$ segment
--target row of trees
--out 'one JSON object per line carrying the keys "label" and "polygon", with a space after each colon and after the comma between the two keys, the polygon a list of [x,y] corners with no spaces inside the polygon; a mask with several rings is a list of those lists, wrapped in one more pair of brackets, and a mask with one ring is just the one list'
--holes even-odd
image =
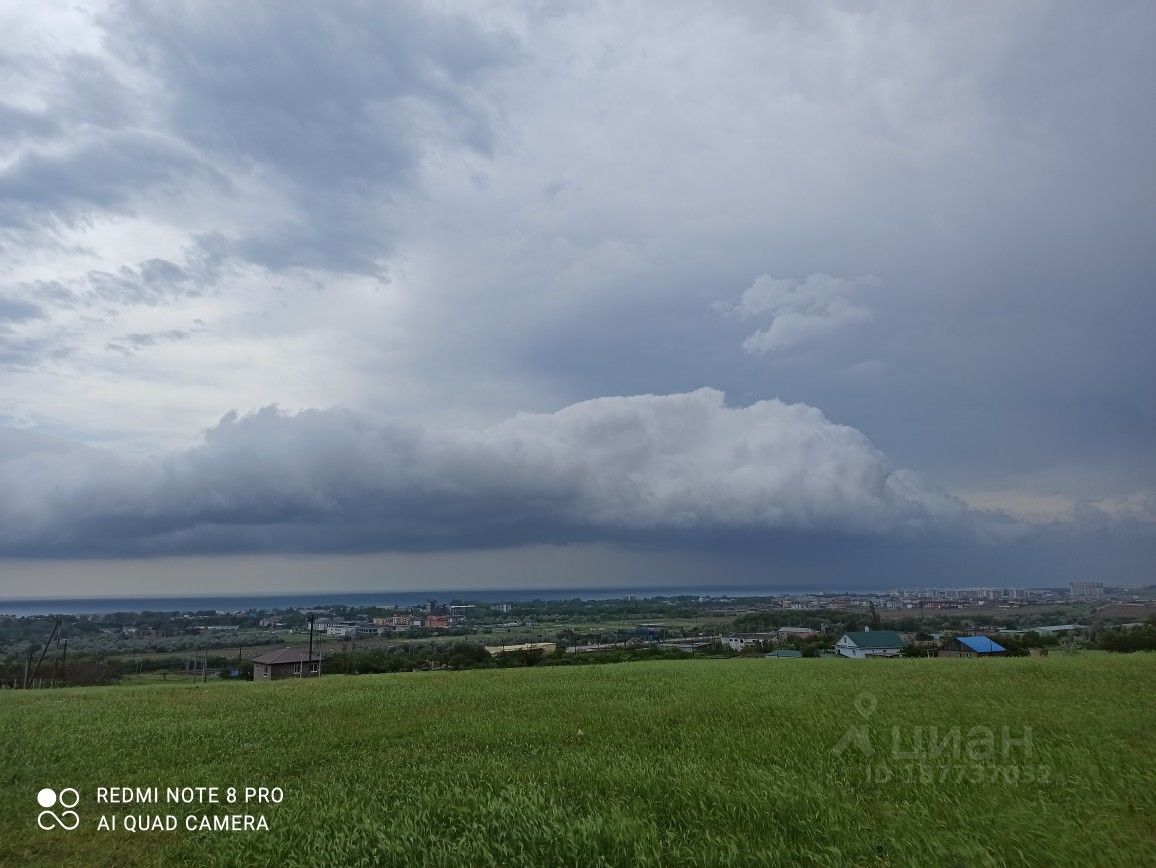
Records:
{"label": "row of trees", "polygon": [[[551,654],[540,648],[514,650],[490,655],[480,643],[464,642],[429,644],[409,644],[351,654],[345,651],[328,655],[323,664],[323,672],[330,674],[370,674],[440,669],[513,668],[542,665],[583,665],[663,659],[686,659],[689,655],[676,649],[665,649],[643,645],[576,654],[567,654],[561,645]],[[732,654],[726,646],[709,646],[698,654]]]}
{"label": "row of trees", "polygon": [[114,683],[120,679],[124,672],[124,665],[113,659],[78,655],[63,661],[59,659],[45,661],[36,671],[26,658],[9,657],[0,662],[0,689],[106,685]]}

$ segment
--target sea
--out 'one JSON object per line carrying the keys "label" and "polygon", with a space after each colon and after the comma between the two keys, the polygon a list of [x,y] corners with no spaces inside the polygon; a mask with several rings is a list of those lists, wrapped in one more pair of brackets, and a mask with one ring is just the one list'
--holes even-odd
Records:
{"label": "sea", "polygon": [[12,616],[102,614],[117,612],[183,612],[208,611],[235,612],[297,608],[323,608],[336,605],[355,606],[408,607],[423,603],[432,598],[444,603],[544,601],[573,599],[598,600],[631,598],[642,599],[661,597],[724,598],[756,597],[803,593],[820,593],[815,588],[753,587],[727,589],[674,587],[666,588],[584,588],[449,590],[393,591],[305,592],[247,595],[134,597],[125,596],[24,599],[0,600],[0,615]]}

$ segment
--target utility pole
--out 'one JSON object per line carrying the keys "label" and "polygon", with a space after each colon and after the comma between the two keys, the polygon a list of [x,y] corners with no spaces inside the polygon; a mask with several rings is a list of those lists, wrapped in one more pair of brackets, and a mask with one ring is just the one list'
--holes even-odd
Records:
{"label": "utility pole", "polygon": [[310,616],[309,641],[309,651],[307,665],[312,666],[314,641],[314,633],[315,613],[311,613]]}
{"label": "utility pole", "polygon": [[64,687],[68,687],[67,670],[67,657],[68,639],[61,639],[62,653],[61,671],[62,685]]}
{"label": "utility pole", "polygon": [[43,660],[56,636],[62,621],[58,618],[55,622],[52,632],[39,657],[32,673],[32,679],[36,678]]}

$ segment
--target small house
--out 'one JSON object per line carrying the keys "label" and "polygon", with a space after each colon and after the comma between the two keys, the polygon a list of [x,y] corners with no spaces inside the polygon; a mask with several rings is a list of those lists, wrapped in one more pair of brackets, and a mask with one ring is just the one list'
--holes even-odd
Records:
{"label": "small house", "polygon": [[487,653],[491,655],[495,655],[503,653],[540,650],[545,654],[553,654],[557,647],[556,643],[550,642],[529,642],[525,643],[493,646],[484,646]]}
{"label": "small house", "polygon": [[253,658],[253,681],[268,681],[288,678],[317,677],[321,675],[322,654],[315,651],[311,656],[308,651],[294,648],[284,648],[276,651],[268,652]]}
{"label": "small house", "polygon": [[900,655],[905,644],[903,639],[898,632],[889,630],[868,630],[845,633],[836,644],[836,651],[843,656],[853,659],[864,659],[868,657],[895,657]]}
{"label": "small house", "polygon": [[761,643],[773,641],[776,637],[775,633],[746,633],[720,637],[719,643],[728,647],[732,650],[741,653],[749,647],[756,647]]}
{"label": "small house", "polygon": [[800,658],[803,656],[800,651],[792,649],[778,649],[776,650],[764,655],[767,658]]}
{"label": "small house", "polygon": [[1007,649],[997,643],[988,636],[964,636],[951,639],[946,648],[939,650],[939,657],[981,657],[1002,656],[1007,653]]}

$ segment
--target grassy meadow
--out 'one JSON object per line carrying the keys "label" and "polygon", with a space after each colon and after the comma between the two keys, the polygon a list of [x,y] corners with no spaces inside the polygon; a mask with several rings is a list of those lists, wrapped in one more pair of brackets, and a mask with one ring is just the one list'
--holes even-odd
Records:
{"label": "grassy meadow", "polygon": [[[1156,654],[1052,656],[1043,659],[846,661],[737,659],[322,678],[316,681],[161,685],[0,693],[0,865],[391,865],[1131,865],[1156,864]],[[95,805],[96,786],[282,786],[285,798],[279,806],[211,806],[208,812],[264,814],[270,831],[97,831],[99,815],[203,813],[198,805]],[[74,787],[81,793],[79,830],[39,830],[35,794],[44,787]],[[1005,758],[1000,739],[1004,725],[1016,739],[1031,727],[1031,754],[1015,743]],[[931,726],[937,727],[938,755],[916,750]],[[955,726],[964,735],[962,751],[943,736]],[[986,732],[994,733],[995,757],[981,756]]]}

